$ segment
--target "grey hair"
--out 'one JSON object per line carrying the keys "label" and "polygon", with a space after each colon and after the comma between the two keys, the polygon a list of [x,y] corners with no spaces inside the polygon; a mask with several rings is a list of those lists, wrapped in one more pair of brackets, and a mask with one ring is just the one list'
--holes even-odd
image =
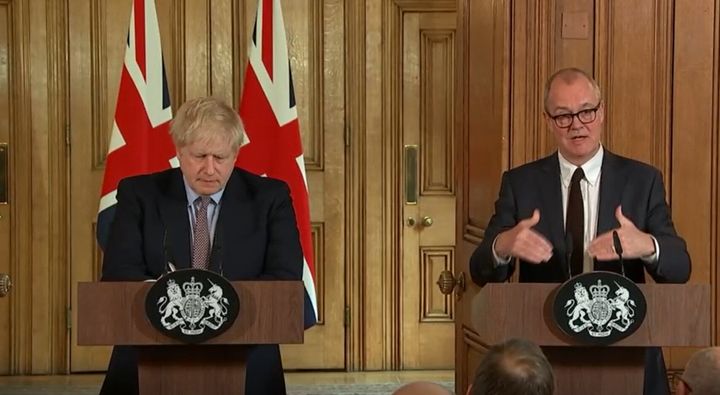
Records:
{"label": "grey hair", "polygon": [[598,101],[602,99],[600,88],[596,80],[582,69],[571,67],[569,68],[564,68],[557,71],[549,77],[545,84],[544,91],[544,108],[546,112],[549,112],[548,103],[550,91],[553,83],[558,79],[567,84],[574,83],[578,78],[583,78],[588,81],[592,88],[592,90]]}

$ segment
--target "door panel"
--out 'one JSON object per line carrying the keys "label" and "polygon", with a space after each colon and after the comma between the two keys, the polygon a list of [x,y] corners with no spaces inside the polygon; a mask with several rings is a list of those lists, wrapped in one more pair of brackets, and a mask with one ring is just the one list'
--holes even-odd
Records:
{"label": "door panel", "polygon": [[[10,8],[5,4],[0,4],[0,152],[0,168],[0,276],[7,273],[12,279],[11,262],[11,231],[10,204],[2,199],[5,197],[10,198],[10,182],[12,178],[10,172],[10,145],[4,145],[10,142],[11,133],[10,101],[9,61],[10,39],[10,27],[9,23],[10,15]],[[12,291],[6,296],[0,298],[0,375],[10,374],[11,364],[11,358],[10,326],[11,320],[10,307]],[[6,161],[1,160],[6,157]]]}

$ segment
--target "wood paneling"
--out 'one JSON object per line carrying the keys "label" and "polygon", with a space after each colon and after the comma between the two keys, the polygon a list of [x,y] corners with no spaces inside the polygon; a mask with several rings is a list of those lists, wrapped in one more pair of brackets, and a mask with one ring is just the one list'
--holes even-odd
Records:
{"label": "wood paneling", "polygon": [[63,371],[66,349],[65,325],[66,279],[65,267],[55,263],[66,259],[67,245],[66,219],[67,189],[65,100],[66,96],[65,63],[65,29],[67,25],[63,2],[36,2],[17,0],[0,2],[0,8],[3,12],[1,77],[5,101],[2,105],[4,125],[0,127],[0,140],[8,143],[9,157],[9,204],[0,206],[0,238],[3,242],[1,271],[10,274],[14,286],[10,294],[0,304],[0,313],[7,324],[0,327],[0,339],[5,342],[7,354],[0,365],[0,373],[8,374],[31,373],[53,373]]}

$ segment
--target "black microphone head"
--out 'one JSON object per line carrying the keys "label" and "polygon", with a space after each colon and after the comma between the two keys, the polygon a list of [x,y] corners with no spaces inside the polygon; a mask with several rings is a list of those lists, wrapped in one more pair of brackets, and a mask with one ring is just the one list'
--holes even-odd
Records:
{"label": "black microphone head", "polygon": [[623,249],[617,231],[614,230],[612,233],[615,252],[621,257],[623,253]]}

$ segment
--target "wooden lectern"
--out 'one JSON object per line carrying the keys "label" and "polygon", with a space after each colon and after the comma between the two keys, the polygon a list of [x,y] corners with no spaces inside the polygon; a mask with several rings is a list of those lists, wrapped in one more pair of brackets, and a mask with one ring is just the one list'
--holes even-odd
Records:
{"label": "wooden lectern", "polygon": [[483,343],[490,345],[501,343],[510,338],[526,338],[541,346],[552,365],[556,380],[556,395],[587,394],[643,394],[643,388],[645,347],[695,346],[700,348],[711,344],[710,302],[710,286],[706,284],[638,284],[647,301],[647,312],[645,320],[635,333],[610,346],[598,347],[579,345],[559,330],[552,320],[552,303],[559,284],[533,283],[492,283],[484,286],[472,301],[472,319],[473,325]]}
{"label": "wooden lectern", "polygon": [[303,313],[304,296],[302,281],[245,281],[232,283],[240,301],[238,317],[230,328],[218,336],[200,344],[186,345],[157,331],[145,316],[145,297],[152,283],[142,282],[111,282],[79,283],[78,288],[78,345],[136,345],[139,350],[138,367],[140,394],[244,394],[245,378],[245,349],[247,345],[262,344],[283,344],[302,343],[304,334]]}

